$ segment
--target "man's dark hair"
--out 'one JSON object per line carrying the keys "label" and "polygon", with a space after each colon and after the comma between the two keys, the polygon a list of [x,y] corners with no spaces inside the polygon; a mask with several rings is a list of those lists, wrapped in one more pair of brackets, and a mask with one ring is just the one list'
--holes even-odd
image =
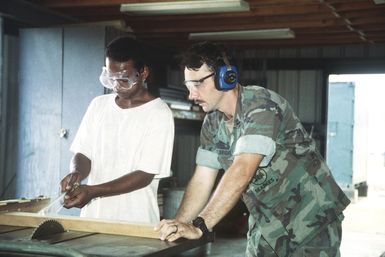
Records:
{"label": "man's dark hair", "polygon": [[197,70],[205,63],[214,71],[218,70],[218,66],[224,65],[223,57],[224,55],[229,59],[230,59],[227,53],[227,50],[224,45],[220,44],[213,43],[207,42],[199,42],[191,46],[182,54],[180,64],[183,69],[185,67],[192,70]]}
{"label": "man's dark hair", "polygon": [[107,45],[105,53],[107,57],[114,61],[121,62],[126,62],[133,59],[134,66],[138,71],[142,70],[144,66],[149,66],[147,62],[145,52],[142,45],[131,38],[127,37],[120,37],[113,40]]}

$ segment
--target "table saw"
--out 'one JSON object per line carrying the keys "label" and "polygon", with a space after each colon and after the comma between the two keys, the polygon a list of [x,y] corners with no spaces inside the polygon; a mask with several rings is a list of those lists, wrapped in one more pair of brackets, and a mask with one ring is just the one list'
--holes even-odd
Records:
{"label": "table saw", "polygon": [[9,257],[14,256],[22,257],[27,256],[66,256],[70,257],[105,256],[111,257],[116,256],[139,257],[170,257],[184,252],[191,249],[203,246],[214,240],[214,235],[211,233],[208,237],[197,240],[188,240],[182,239],[175,242],[169,242],[158,240],[158,234],[153,230],[154,225],[148,224],[129,223],[120,221],[113,221],[96,219],[82,218],[73,216],[55,215],[43,215],[31,212],[24,212],[25,208],[11,208],[10,212],[3,208],[0,212],[0,256],[5,256]]}

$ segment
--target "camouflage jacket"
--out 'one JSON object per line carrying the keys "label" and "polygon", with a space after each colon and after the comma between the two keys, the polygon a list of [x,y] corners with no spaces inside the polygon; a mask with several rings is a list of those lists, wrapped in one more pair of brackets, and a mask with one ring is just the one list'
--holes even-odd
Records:
{"label": "camouflage jacket", "polygon": [[240,87],[232,132],[227,128],[224,119],[223,113],[216,111],[207,114],[203,123],[201,133],[201,144],[197,153],[197,164],[213,168],[226,170],[231,166],[235,155],[245,152],[250,153],[257,153],[265,155],[251,182],[242,197],[255,224],[249,224],[250,229],[255,228],[259,229],[262,236],[276,252],[278,256],[285,256],[314,237],[320,230],[338,217],[350,202],[335,181],[329,169],[316,149],[314,140],[310,138],[290,106],[286,100],[274,92],[257,86]]}

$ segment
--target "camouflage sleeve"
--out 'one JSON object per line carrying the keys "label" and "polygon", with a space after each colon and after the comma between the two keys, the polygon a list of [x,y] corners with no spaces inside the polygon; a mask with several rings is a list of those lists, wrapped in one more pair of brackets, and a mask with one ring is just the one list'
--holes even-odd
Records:
{"label": "camouflage sleeve", "polygon": [[215,169],[219,169],[222,167],[221,166],[218,160],[218,155],[215,149],[216,149],[213,140],[214,136],[213,125],[210,120],[213,120],[208,117],[211,115],[207,114],[205,118],[201,129],[200,141],[200,145],[197,152],[196,159],[196,164],[198,165],[207,167]]}
{"label": "camouflage sleeve", "polygon": [[242,153],[257,153],[265,156],[260,165],[262,167],[267,166],[270,162],[276,151],[276,143],[281,122],[280,108],[277,104],[268,98],[264,97],[262,98],[258,98],[244,103],[244,109],[241,117],[242,123],[242,132],[237,141],[234,153],[236,155]]}

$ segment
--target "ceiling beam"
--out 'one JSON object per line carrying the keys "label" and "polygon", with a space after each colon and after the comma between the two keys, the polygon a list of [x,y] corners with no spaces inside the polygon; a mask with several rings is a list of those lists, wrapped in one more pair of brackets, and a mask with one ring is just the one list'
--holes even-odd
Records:
{"label": "ceiling beam", "polygon": [[108,6],[117,5],[120,7],[121,4],[140,3],[150,3],[155,2],[153,3],[162,2],[168,2],[171,0],[32,0],[35,2],[41,5],[52,8],[76,7],[102,6]]}
{"label": "ceiling beam", "polygon": [[341,12],[342,11],[338,12],[345,17],[350,19],[351,18],[364,17],[368,17],[381,16],[385,15],[385,6],[382,8],[373,9],[367,10],[356,10]]}
{"label": "ceiling beam", "polygon": [[274,5],[277,6],[279,5],[283,6],[287,6],[301,4],[308,4],[312,2],[313,1],[305,0],[295,0],[297,1],[289,0],[248,0],[250,7],[255,6],[270,6]]}
{"label": "ceiling beam", "polygon": [[27,25],[34,26],[43,26],[60,24],[64,23],[80,21],[77,19],[73,18],[57,13],[45,8],[38,6],[26,1],[20,0],[13,0],[11,1],[2,1],[0,8],[0,15],[9,19],[14,20]]}
{"label": "ceiling beam", "polygon": [[[160,32],[192,32],[215,31],[247,30],[256,29],[286,28],[287,27],[292,29],[299,28],[310,28],[308,27],[321,28],[342,25],[345,23],[341,20],[336,18],[329,14],[325,16],[320,15],[300,16],[274,18],[244,19],[234,20],[212,19],[208,18],[198,23],[192,22],[188,19],[183,20],[179,20],[177,24],[171,21],[167,22],[158,21],[149,26],[149,23],[142,20],[130,19],[126,19],[127,25],[133,28],[135,32],[149,32],[153,33]],[[206,24],[203,27],[202,24]]]}
{"label": "ceiling beam", "polygon": [[369,1],[367,0],[366,1],[354,2],[335,3],[331,3],[335,9],[339,12],[344,11],[355,10],[359,10],[376,9],[379,7],[373,3],[372,0]]}
{"label": "ceiling beam", "polygon": [[[323,12],[327,12],[328,10],[324,5],[311,3],[307,5],[291,6],[283,7],[279,6],[265,7],[260,7],[252,9],[248,12],[219,13],[210,14],[210,18],[241,18],[245,17],[270,16],[291,15],[306,14],[318,13]],[[86,7],[71,7],[61,8],[60,11],[69,15],[96,15],[101,14],[102,16],[104,12],[111,14],[120,14],[120,5],[116,5],[114,6],[110,6],[102,7],[98,6]],[[164,15],[158,16],[145,17],[146,19],[171,20],[175,19],[180,18],[180,15]],[[207,14],[192,14],[188,16],[192,19],[200,20],[203,17],[207,17]],[[130,16],[128,13],[124,15]],[[139,16],[134,16],[137,18]]]}
{"label": "ceiling beam", "polygon": [[[220,31],[289,28],[296,33],[296,39],[271,41],[261,40],[256,41],[248,40],[238,43],[245,45],[255,44],[259,46],[265,45],[280,46],[333,44],[344,44],[361,43],[384,42],[385,18],[383,14],[385,10],[385,5],[377,5],[371,0],[246,0],[249,4],[250,12],[219,13],[211,14],[175,15],[150,16],[144,17],[121,13],[120,8],[121,3],[140,3],[174,1],[183,1],[181,0],[27,0],[2,1],[0,8],[3,12],[6,5],[13,4],[13,6],[8,8],[8,16],[24,20],[27,24],[41,19],[38,23],[46,26],[55,23],[81,23],[72,21],[58,21],[52,20],[48,23],[40,17],[48,18],[46,14],[42,15],[38,13],[32,17],[20,11],[18,6],[13,3],[33,3],[34,7],[43,6],[45,11],[58,13],[65,17],[75,17],[82,22],[101,22],[122,20],[126,27],[132,28],[133,33],[138,39],[142,39],[166,46],[175,45],[181,46],[191,43],[188,39],[188,33],[195,32]],[[10,13],[10,9],[17,10],[17,14]],[[24,5],[24,9],[34,10]],[[234,44],[239,42],[230,42]]]}

